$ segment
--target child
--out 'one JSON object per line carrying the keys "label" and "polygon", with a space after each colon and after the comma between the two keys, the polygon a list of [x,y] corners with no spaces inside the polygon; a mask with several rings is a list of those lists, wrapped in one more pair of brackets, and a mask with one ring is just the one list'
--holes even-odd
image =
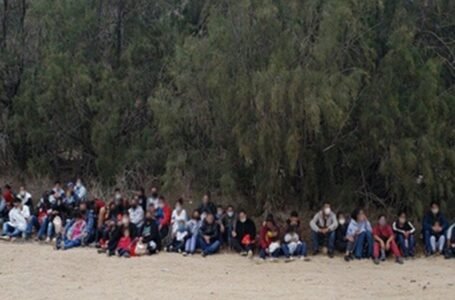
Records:
{"label": "child", "polygon": [[238,219],[235,225],[235,230],[232,231],[232,238],[231,240],[233,249],[239,253],[243,256],[247,256],[251,259],[253,256],[253,252],[255,244],[256,238],[256,227],[253,221],[249,218],[244,210],[240,210],[238,214]]}
{"label": "child", "polygon": [[176,203],[173,211],[171,216],[172,234],[175,235],[178,229],[178,223],[181,221],[187,222],[187,215],[186,211],[183,207],[183,199],[179,198]]}
{"label": "child", "polygon": [[154,209],[151,205],[148,211],[147,211],[143,228],[141,238],[140,237],[141,242],[145,244],[147,250],[147,254],[151,255],[156,253],[161,250],[161,239],[159,231],[158,223],[154,217]]}
{"label": "child", "polygon": [[344,213],[339,212],[337,215],[338,223],[339,224],[335,232],[335,248],[342,253],[346,252],[348,240],[346,239],[346,235],[349,223],[350,222],[346,222],[346,218],[344,214]]}
{"label": "child", "polygon": [[130,236],[130,232],[128,228],[123,229],[123,235],[120,239],[117,245],[116,252],[119,257],[122,257],[129,258],[131,254],[132,241]]}
{"label": "child", "polygon": [[445,237],[442,225],[439,221],[435,221],[433,227],[434,228],[440,228],[440,230],[434,230],[433,234],[430,237],[431,252],[433,253],[442,254],[444,249],[445,243]]}
{"label": "child", "polygon": [[351,216],[351,220],[349,223],[346,235],[347,244],[346,247],[345,261],[351,261],[354,257],[358,259],[371,257],[373,250],[373,244],[374,244],[371,225],[367,218],[363,209],[358,208],[353,211]]}
{"label": "child", "polygon": [[189,237],[186,239],[184,251],[183,255],[185,256],[194,254],[196,247],[198,237],[198,233],[201,225],[199,210],[194,210],[192,213],[192,218],[187,223],[187,228],[189,233]]}
{"label": "child", "polygon": [[173,239],[171,243],[167,248],[168,252],[175,252],[182,253],[185,249],[185,243],[189,235],[188,226],[187,228],[185,220],[180,220],[178,223],[177,230],[173,235]]}
{"label": "child", "polygon": [[307,248],[305,243],[300,240],[298,232],[300,231],[300,221],[297,212],[292,211],[290,217],[287,221],[287,227],[286,232],[283,243],[281,247],[282,252],[286,258],[286,260],[292,260],[294,256],[298,257],[304,260],[307,255]]}
{"label": "child", "polygon": [[403,264],[401,254],[395,241],[395,237],[391,226],[387,222],[385,215],[381,215],[378,220],[378,224],[373,228],[373,236],[375,241],[374,246],[373,255],[375,264],[379,264],[379,261],[385,261],[386,257],[386,252],[391,251],[395,257],[397,263]]}
{"label": "child", "polygon": [[260,258],[264,260],[268,257],[273,261],[280,255],[279,229],[276,223],[272,214],[269,214],[266,219],[261,228],[260,233]]}
{"label": "child", "polygon": [[414,235],[415,231],[415,228],[412,223],[407,220],[405,211],[398,214],[398,220],[394,221],[392,227],[396,237],[396,241],[402,253],[405,258],[410,257],[414,257],[415,251],[415,239]]}

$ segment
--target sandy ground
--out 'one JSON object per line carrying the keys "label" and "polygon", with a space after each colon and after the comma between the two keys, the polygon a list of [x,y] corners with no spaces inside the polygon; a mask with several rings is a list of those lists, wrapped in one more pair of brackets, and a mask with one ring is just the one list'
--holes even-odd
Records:
{"label": "sandy ground", "polygon": [[446,261],[442,257],[422,258],[406,262],[401,266],[389,261],[379,266],[373,265],[371,261],[361,261],[345,263],[340,256],[332,259],[322,256],[314,258],[309,262],[297,261],[289,263],[279,262],[260,262],[256,260],[251,260],[232,254],[221,254],[205,258],[199,256],[183,257],[177,254],[162,253],[151,257],[124,259],[97,254],[94,249],[82,248],[65,251],[55,251],[49,246],[30,243],[25,244],[0,242],[0,299],[129,299],[288,299],[455,299],[455,260]]}

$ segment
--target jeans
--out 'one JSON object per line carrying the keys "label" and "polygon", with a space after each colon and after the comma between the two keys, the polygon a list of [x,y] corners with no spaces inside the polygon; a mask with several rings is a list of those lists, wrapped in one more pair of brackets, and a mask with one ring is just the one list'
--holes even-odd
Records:
{"label": "jeans", "polygon": [[281,250],[282,252],[285,257],[296,256],[307,256],[307,248],[305,243],[304,242],[300,242],[297,246],[293,253],[290,253],[289,246],[289,245],[285,243],[281,246]]}
{"label": "jeans", "polygon": [[17,237],[21,235],[23,233],[17,228],[12,226],[7,222],[6,221],[3,225],[2,235],[5,236],[13,237]]}
{"label": "jeans", "polygon": [[198,236],[195,234],[186,240],[185,245],[185,252],[192,254],[194,253],[196,249]]}
{"label": "jeans", "polygon": [[316,252],[319,250],[319,246],[322,245],[326,244],[329,252],[333,252],[334,250],[335,244],[335,240],[336,236],[335,231],[329,232],[326,234],[324,234],[320,232],[312,231],[311,234],[313,251]]}
{"label": "jeans", "polygon": [[40,229],[40,223],[39,225],[38,218],[35,216],[31,216],[31,217],[28,223],[27,222],[27,227],[25,232],[26,236],[26,237],[30,237],[33,231],[33,228],[35,228],[38,233]]}
{"label": "jeans", "polygon": [[431,253],[433,253],[437,251],[441,253],[443,252],[445,245],[445,236],[443,235],[439,236],[439,238],[438,238],[434,235],[433,235],[430,237]]}
{"label": "jeans", "polygon": [[414,235],[409,235],[408,239],[406,239],[404,235],[400,233],[397,233],[396,238],[397,243],[400,249],[403,256],[405,257],[409,257],[409,256],[413,257],[415,253],[415,244],[416,244]]}
{"label": "jeans", "polygon": [[357,259],[366,258],[368,258],[372,256],[373,252],[373,248],[374,240],[371,232],[365,231],[367,232],[363,232],[356,237],[353,243],[351,242],[348,243],[348,251],[352,251]]}
{"label": "jeans", "polygon": [[38,232],[38,238],[41,239],[45,236],[50,238],[53,234],[53,225],[49,218],[50,217],[45,217],[42,223]]}
{"label": "jeans", "polygon": [[216,240],[210,243],[206,243],[206,241],[201,237],[199,237],[198,241],[199,245],[203,252],[203,253],[207,255],[214,254],[219,251],[221,244],[218,238],[217,240]]}

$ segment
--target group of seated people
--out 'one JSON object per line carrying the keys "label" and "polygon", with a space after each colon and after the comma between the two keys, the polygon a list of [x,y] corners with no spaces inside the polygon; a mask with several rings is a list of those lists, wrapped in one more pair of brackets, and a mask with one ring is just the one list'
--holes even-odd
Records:
{"label": "group of seated people", "polygon": [[[81,179],[77,179],[75,185],[71,182],[63,187],[58,180],[52,189],[44,193],[34,208],[32,196],[22,185],[16,194],[8,184],[0,193],[0,222],[2,226],[2,239],[13,240],[17,238],[31,239],[34,233],[36,240],[54,243],[55,249],[67,250],[79,246],[95,245],[100,253],[125,257],[156,254],[161,251],[178,252],[185,256],[194,255],[198,250],[203,257],[217,253],[224,246],[250,258],[257,252],[260,258],[273,261],[281,257],[290,262],[296,258],[308,260],[308,247],[302,237],[303,229],[297,211],[291,212],[284,225],[280,227],[273,214],[268,214],[260,227],[258,237],[255,223],[244,210],[236,211],[232,205],[225,207],[212,203],[209,192],[203,196],[201,204],[189,214],[185,209],[183,199],[178,199],[173,208],[154,186],[151,190],[151,194],[147,197],[142,187],[129,199],[125,198],[120,189],[116,189],[111,201],[105,202],[99,199],[90,199]],[[344,260],[348,262],[354,259],[371,258],[376,265],[385,260],[388,254],[393,255],[397,263],[402,264],[404,258],[415,257],[416,227],[408,220],[405,212],[400,212],[395,220],[390,224],[385,215],[380,215],[373,228],[362,208],[355,209],[350,216],[341,212],[334,214],[329,203],[324,203],[320,211],[316,213],[309,223],[312,255],[317,255],[322,247],[326,248],[329,257],[333,258],[336,250],[344,254]],[[455,257],[455,223],[450,227],[437,202],[432,202],[429,210],[423,218],[422,233],[426,255],[444,254],[446,258]]]}

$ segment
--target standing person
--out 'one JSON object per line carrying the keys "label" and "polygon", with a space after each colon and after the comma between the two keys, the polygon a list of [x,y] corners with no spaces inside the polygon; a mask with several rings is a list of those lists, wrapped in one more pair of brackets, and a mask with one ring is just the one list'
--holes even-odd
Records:
{"label": "standing person", "polygon": [[178,229],[178,225],[180,221],[184,221],[186,223],[188,219],[186,210],[183,207],[183,199],[179,198],[176,203],[175,206],[174,210],[172,211],[171,220],[172,229],[172,233],[174,236]]}
{"label": "standing person", "polygon": [[281,250],[283,254],[287,260],[291,260],[295,257],[299,257],[301,259],[305,259],[307,255],[307,248],[305,242],[300,239],[299,233],[301,233],[300,222],[297,211],[292,211],[290,217],[287,221],[287,225],[286,232],[284,236],[282,245]]}
{"label": "standing person", "polygon": [[201,222],[199,212],[196,208],[196,210],[193,210],[191,220],[190,219],[187,223],[187,227],[190,235],[185,244],[185,249],[183,255],[184,256],[190,255],[194,254],[195,250],[196,250],[199,233],[200,228],[201,226]]}
{"label": "standing person", "polygon": [[268,214],[260,230],[260,250],[259,254],[260,258],[264,260],[268,257],[273,261],[278,258],[281,252],[280,247],[279,232],[279,228],[276,223],[272,214]]}
{"label": "standing person", "polygon": [[231,232],[232,239],[231,240],[233,249],[239,253],[243,256],[247,256],[252,259],[255,244],[256,236],[256,227],[253,221],[249,218],[244,210],[240,210],[238,214],[238,220],[237,220],[234,228]]}
{"label": "standing person", "polygon": [[93,208],[95,204],[95,201],[88,201],[84,202],[79,203],[79,211],[83,218],[84,218],[85,224],[84,231],[83,229],[81,239],[82,245],[86,246],[95,241],[96,235],[96,219],[95,212]]}
{"label": "standing person", "polygon": [[384,262],[386,258],[386,254],[389,250],[393,254],[397,263],[403,264],[403,260],[399,249],[395,241],[395,236],[393,232],[392,228],[387,222],[385,215],[381,215],[378,219],[378,223],[373,229],[373,236],[375,241],[374,245],[373,254],[375,264],[379,264],[380,260]]}
{"label": "standing person", "polygon": [[87,190],[85,186],[84,186],[81,178],[79,176],[76,181],[76,184],[74,188],[74,191],[76,195],[80,200],[81,201],[86,201],[87,199]]}
{"label": "standing person", "polygon": [[143,225],[144,219],[144,212],[143,207],[139,205],[137,196],[135,196],[131,201],[130,207],[128,211],[129,216],[131,223],[133,223],[136,227],[139,233]]}
{"label": "standing person", "polygon": [[407,220],[406,213],[403,211],[398,214],[398,219],[392,223],[392,227],[396,237],[396,241],[402,253],[405,258],[410,257],[414,257],[415,251],[415,236],[414,238],[415,229],[414,225],[409,221]]}
{"label": "standing person", "polygon": [[423,219],[423,223],[422,227],[425,246],[425,252],[427,257],[437,252],[442,253],[444,249],[445,239],[445,233],[448,227],[448,223],[444,215],[440,210],[439,204],[437,202],[433,201],[430,206],[430,210],[426,213]]}
{"label": "standing person", "polygon": [[171,220],[172,212],[171,208],[167,202],[164,196],[160,196],[159,199],[158,204],[157,215],[160,216],[158,220],[159,222],[159,227],[161,239],[163,240],[168,236],[169,232],[169,228]]}
{"label": "standing person", "polygon": [[202,251],[201,255],[204,257],[217,253],[219,250],[221,245],[220,240],[220,230],[218,225],[213,214],[209,212],[206,217],[201,226],[199,230],[199,239],[198,243]]}
{"label": "standing person", "polygon": [[338,223],[336,215],[331,210],[330,204],[327,202],[325,202],[321,210],[317,213],[314,216],[310,223],[312,239],[313,255],[319,254],[319,247],[322,245],[326,245],[328,249],[328,256],[332,259],[334,255],[335,241],[335,231],[338,227]]}
{"label": "standing person", "polygon": [[154,208],[150,207],[146,213],[145,220],[140,240],[146,245],[147,254],[151,255],[157,253],[161,250],[161,238],[159,232],[158,224],[155,218]]}
{"label": "standing person", "polygon": [[22,235],[26,231],[27,227],[27,221],[22,212],[21,201],[20,199],[15,199],[13,202],[13,206],[8,213],[9,221],[3,224],[2,237],[5,239],[12,240]]}
{"label": "standing person", "polygon": [[370,258],[373,254],[373,249],[374,241],[372,231],[372,227],[363,209],[356,208],[351,215],[351,219],[349,223],[346,235],[347,244],[346,248],[345,261],[353,260],[354,256],[358,259],[365,258]]}
{"label": "standing person", "polygon": [[147,208],[148,210],[151,206],[152,207],[156,209],[158,208],[158,206],[159,196],[157,186],[156,188],[155,186],[151,188],[151,194],[147,200]]}
{"label": "standing person", "polygon": [[206,214],[210,213],[215,216],[217,213],[217,209],[215,205],[211,200],[210,197],[210,192],[209,194],[208,192],[203,195],[202,202],[199,207],[198,210],[201,217],[203,219]]}
{"label": "standing person", "polygon": [[337,217],[338,222],[338,226],[335,233],[336,236],[335,241],[335,247],[339,252],[344,253],[346,252],[347,248],[348,241],[346,237],[349,222],[346,221],[346,217],[344,213],[340,212],[338,212]]}

